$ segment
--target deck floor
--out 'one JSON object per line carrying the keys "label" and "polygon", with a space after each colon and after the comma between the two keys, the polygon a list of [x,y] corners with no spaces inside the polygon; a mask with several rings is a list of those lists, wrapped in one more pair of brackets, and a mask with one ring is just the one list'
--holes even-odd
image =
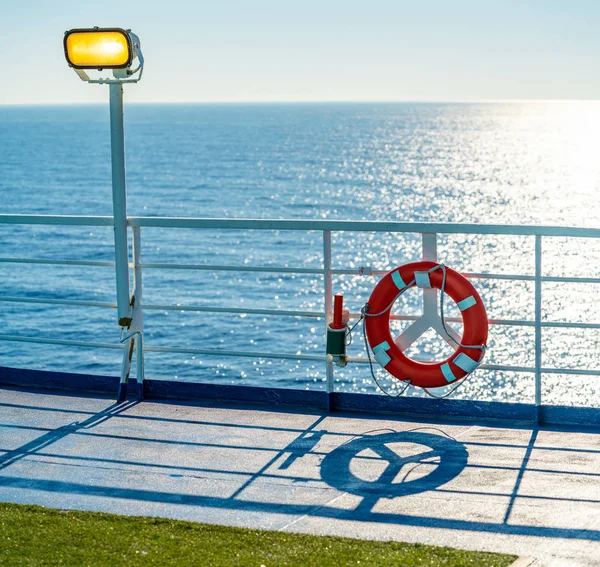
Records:
{"label": "deck floor", "polygon": [[151,515],[239,526],[386,540],[390,539],[535,556],[541,565],[600,565],[600,432],[453,422],[437,422],[364,414],[332,414],[255,406],[150,402],[116,405],[111,399],[0,389],[0,501],[138,515]]}

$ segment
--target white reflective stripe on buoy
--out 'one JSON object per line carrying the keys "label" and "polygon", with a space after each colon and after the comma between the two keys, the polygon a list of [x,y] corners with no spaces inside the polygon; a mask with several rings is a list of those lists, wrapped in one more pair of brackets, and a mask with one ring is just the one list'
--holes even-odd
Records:
{"label": "white reflective stripe on buoy", "polygon": [[455,380],[456,378],[453,373],[448,363],[444,363],[441,367],[441,370],[447,382],[451,382]]}
{"label": "white reflective stripe on buoy", "polygon": [[458,308],[462,311],[464,311],[469,308],[476,304],[476,300],[473,295],[470,296],[462,300],[457,303]]}
{"label": "white reflective stripe on buoy", "polygon": [[429,274],[428,272],[415,272],[414,277],[415,277],[416,285],[420,288],[432,288],[431,284]]}
{"label": "white reflective stripe on buoy", "polygon": [[372,348],[376,360],[380,365],[385,368],[385,366],[393,359],[385,352],[391,348],[387,341],[386,341]]}
{"label": "white reflective stripe on buoy", "polygon": [[479,365],[479,361],[476,361],[464,353],[460,353],[453,361],[453,363],[464,371],[470,373],[474,371]]}
{"label": "white reflective stripe on buoy", "polygon": [[401,276],[399,272],[400,271],[396,271],[392,272],[392,279],[394,283],[399,290],[406,288],[406,285]]}

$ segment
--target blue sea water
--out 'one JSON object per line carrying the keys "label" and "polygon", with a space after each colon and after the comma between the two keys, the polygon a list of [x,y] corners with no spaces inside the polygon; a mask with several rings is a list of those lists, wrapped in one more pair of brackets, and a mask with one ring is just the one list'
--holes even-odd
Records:
{"label": "blue sea water", "polygon": [[[600,186],[600,105],[593,103],[490,104],[269,104],[235,105],[129,105],[125,108],[129,215],[166,216],[390,220],[600,226],[600,206],[596,200]],[[0,214],[111,215],[109,109],[101,105],[58,107],[0,107]],[[323,353],[324,321],[315,319],[197,313],[152,309],[145,312],[147,345],[292,353]],[[201,271],[145,270],[144,303],[152,305],[208,305],[316,311],[323,306],[323,276]],[[144,262],[313,267],[322,266],[322,237],[320,233],[213,231],[144,228],[142,234]],[[316,389],[324,389],[324,363],[157,353],[147,353],[147,377]],[[118,343],[119,332],[113,309],[0,302],[0,334]],[[0,263],[0,296],[54,298],[114,302],[114,274],[112,268],[35,265]],[[113,260],[112,229],[98,228],[0,225],[1,257]],[[532,238],[439,235],[439,258],[462,271],[532,274],[534,258]],[[0,365],[116,375],[119,370],[119,351],[0,341]],[[418,235],[334,233],[334,267],[386,269],[421,258]],[[544,367],[598,369],[599,332],[593,330],[544,329]],[[600,277],[600,246],[593,240],[546,239],[544,246],[544,274]],[[590,284],[562,285],[544,284],[544,319],[554,321],[599,322],[597,287]],[[534,307],[532,282],[476,281],[492,319],[532,319]],[[465,397],[532,400],[533,375],[480,370],[459,392]],[[533,328],[492,325],[487,363],[533,366]],[[597,392],[597,378],[546,375],[545,400],[589,404]],[[338,276],[333,282],[354,312],[366,301],[377,278]],[[374,392],[368,368],[356,365],[336,370],[337,388],[348,391]],[[411,348],[413,357],[440,358],[447,348],[430,333]],[[395,310],[415,314],[420,308],[419,294],[410,290]],[[365,354],[360,333],[349,351],[356,356]]]}

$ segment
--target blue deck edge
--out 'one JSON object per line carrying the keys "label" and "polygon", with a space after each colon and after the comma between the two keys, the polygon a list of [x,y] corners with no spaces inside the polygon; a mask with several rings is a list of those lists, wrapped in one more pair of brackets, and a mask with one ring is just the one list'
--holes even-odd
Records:
{"label": "blue deck edge", "polygon": [[[420,398],[408,397],[392,398],[381,395],[337,392],[329,396],[326,392],[291,389],[180,382],[158,380],[144,380],[144,399],[211,400],[229,402],[248,402],[275,405],[286,405],[312,409],[339,411],[378,412],[422,417],[474,419],[495,419],[520,422],[535,422],[557,425],[569,425],[600,426],[600,409],[587,407],[546,405],[537,408],[534,404],[487,401]],[[117,377],[0,367],[0,385],[33,389],[47,389],[86,393],[116,394],[119,382]],[[129,391],[135,393],[136,381],[131,379]]]}

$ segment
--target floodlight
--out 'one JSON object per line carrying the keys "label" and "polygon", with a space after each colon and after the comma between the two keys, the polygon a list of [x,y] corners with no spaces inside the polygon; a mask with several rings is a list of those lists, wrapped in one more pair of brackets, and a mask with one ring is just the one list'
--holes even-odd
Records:
{"label": "floodlight", "polygon": [[[143,57],[141,52],[139,38],[129,30],[118,28],[103,28],[96,27],[72,29],[64,33],[64,51],[67,62],[84,81],[104,83],[115,81],[126,82],[135,82],[141,78],[143,67]],[[91,79],[84,70],[92,70],[101,71],[105,69],[112,69],[113,78],[101,79]],[[137,59],[138,63],[136,68],[132,69],[133,62]],[[139,72],[135,79],[131,76]]]}
{"label": "floodlight", "polygon": [[70,66],[80,69],[127,68],[131,63],[133,54],[131,40],[127,32],[121,29],[100,29],[70,30],[65,35],[64,42],[66,59]]}

